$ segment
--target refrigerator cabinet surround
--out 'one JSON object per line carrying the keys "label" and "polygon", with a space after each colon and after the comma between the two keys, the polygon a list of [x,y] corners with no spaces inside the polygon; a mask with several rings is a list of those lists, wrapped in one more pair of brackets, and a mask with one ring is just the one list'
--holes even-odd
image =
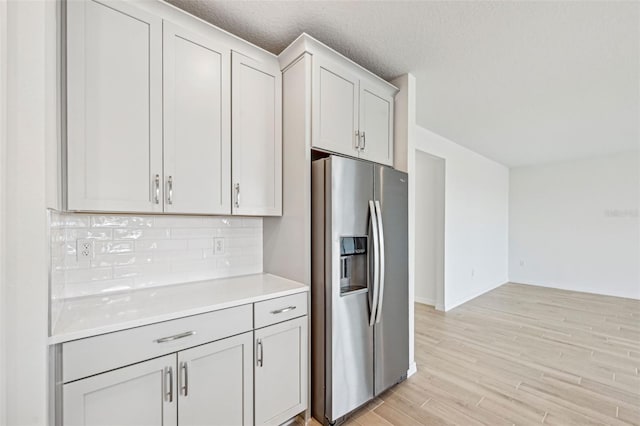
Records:
{"label": "refrigerator cabinet surround", "polygon": [[[389,168],[362,161],[333,156],[312,162],[312,303],[313,307],[312,328],[312,415],[327,425],[339,422],[348,414],[382,392],[405,378],[409,366],[408,345],[407,174]],[[353,269],[364,264],[365,273],[359,273]]]}

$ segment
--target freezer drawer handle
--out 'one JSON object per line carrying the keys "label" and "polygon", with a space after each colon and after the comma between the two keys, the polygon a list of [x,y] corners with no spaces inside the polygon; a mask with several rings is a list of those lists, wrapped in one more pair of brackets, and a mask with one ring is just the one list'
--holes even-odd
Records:
{"label": "freezer drawer handle", "polygon": [[279,314],[291,311],[296,309],[296,306],[288,306],[288,307],[276,310],[269,312],[272,314]]}
{"label": "freezer drawer handle", "polygon": [[155,340],[156,343],[164,343],[173,341],[191,336],[195,335],[197,333],[194,331],[190,331],[182,333],[171,336],[160,338]]}

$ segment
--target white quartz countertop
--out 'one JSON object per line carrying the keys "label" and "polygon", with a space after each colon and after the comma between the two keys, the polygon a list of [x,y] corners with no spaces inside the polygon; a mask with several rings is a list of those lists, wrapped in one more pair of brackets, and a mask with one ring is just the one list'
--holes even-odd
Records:
{"label": "white quartz countertop", "polygon": [[59,316],[53,325],[52,334],[49,339],[49,344],[55,344],[121,330],[237,306],[308,291],[307,285],[270,274],[251,275],[143,289],[125,293],[85,297],[66,301]]}

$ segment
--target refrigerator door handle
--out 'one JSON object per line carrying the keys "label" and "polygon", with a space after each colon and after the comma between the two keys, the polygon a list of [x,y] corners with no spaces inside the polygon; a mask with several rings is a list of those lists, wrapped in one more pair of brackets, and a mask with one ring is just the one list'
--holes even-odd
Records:
{"label": "refrigerator door handle", "polygon": [[378,301],[376,304],[376,323],[379,323],[381,319],[385,282],[385,259],[384,234],[382,216],[380,203],[377,199],[375,202],[376,220],[378,228],[378,234],[379,242],[378,246],[379,251],[378,256],[379,263],[378,272],[378,281],[379,285],[378,294]]}
{"label": "refrigerator door handle", "polygon": [[379,250],[378,219],[374,202],[375,201],[369,200],[370,224],[372,233],[373,245],[373,295],[371,301],[371,311],[369,325],[371,328],[375,322],[378,302],[379,280],[379,270],[380,264],[379,260],[380,252]]}

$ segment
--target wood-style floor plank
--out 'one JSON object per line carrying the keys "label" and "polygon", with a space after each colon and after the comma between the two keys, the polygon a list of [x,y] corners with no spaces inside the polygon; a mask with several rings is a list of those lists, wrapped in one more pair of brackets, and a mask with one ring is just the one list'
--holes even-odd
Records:
{"label": "wood-style floor plank", "polygon": [[415,350],[418,372],[354,414],[347,423],[354,426],[449,425],[530,425],[539,424],[562,425],[640,425],[640,301],[516,284],[506,284],[447,313],[439,312],[428,306],[417,304],[415,319]]}

